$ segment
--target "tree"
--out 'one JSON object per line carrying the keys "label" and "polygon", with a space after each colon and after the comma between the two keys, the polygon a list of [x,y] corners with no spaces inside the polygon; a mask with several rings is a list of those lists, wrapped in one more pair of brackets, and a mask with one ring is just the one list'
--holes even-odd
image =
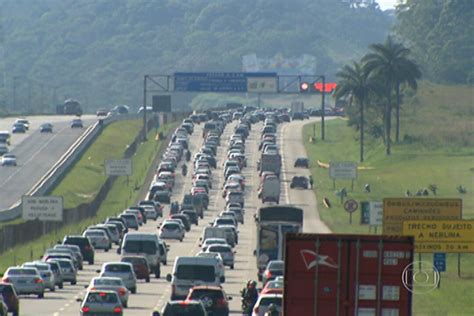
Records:
{"label": "tree", "polygon": [[345,65],[336,75],[339,79],[334,95],[335,98],[348,97],[352,98],[359,104],[360,112],[360,162],[364,162],[364,106],[371,89],[371,83],[369,80],[367,71],[363,68],[361,64],[354,61],[352,65]]}
{"label": "tree", "polygon": [[384,111],[385,138],[386,142],[386,154],[391,155],[391,132],[392,100],[392,94],[395,89],[397,104],[396,110],[397,116],[397,142],[399,139],[399,116],[400,96],[399,92],[401,84],[405,82],[416,89],[416,80],[421,76],[421,72],[417,64],[408,58],[411,51],[402,44],[395,41],[390,35],[383,44],[373,44],[368,47],[372,52],[365,55],[362,59],[365,68],[371,77],[384,84],[385,88],[384,90],[387,102]]}

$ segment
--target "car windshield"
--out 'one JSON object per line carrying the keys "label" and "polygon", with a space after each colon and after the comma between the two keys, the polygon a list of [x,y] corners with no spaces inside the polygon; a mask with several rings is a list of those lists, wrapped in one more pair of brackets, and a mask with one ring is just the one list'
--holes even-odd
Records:
{"label": "car windshield", "polygon": [[194,289],[191,294],[190,298],[195,299],[200,299],[204,297],[208,297],[214,300],[216,299],[220,299],[224,298],[223,292],[219,290],[199,289]]}
{"label": "car windshield", "polygon": [[279,262],[279,261],[277,262],[270,262],[269,265],[268,269],[271,270],[283,270],[284,268],[284,262]]}
{"label": "car windshield", "polygon": [[100,285],[108,285],[121,286],[123,282],[121,281],[123,280],[116,278],[118,279],[100,278],[98,279],[94,279],[94,283],[93,283],[95,286]]}
{"label": "car windshield", "polygon": [[280,288],[284,287],[283,286],[283,282],[279,281],[270,281],[269,283],[268,281],[267,288],[271,289]]}
{"label": "car windshield", "polygon": [[163,227],[163,229],[170,230],[174,230],[179,229],[179,225],[174,223],[166,223]]}
{"label": "car windshield", "polygon": [[38,272],[34,269],[10,269],[7,274],[10,275],[36,275],[37,273]]}
{"label": "car windshield", "polygon": [[128,265],[123,264],[119,265],[120,264],[116,264],[112,265],[108,265],[105,267],[105,271],[108,272],[113,272],[120,273],[127,272],[131,272],[131,267]]}
{"label": "car windshield", "polygon": [[231,252],[231,249],[229,247],[217,246],[210,246],[209,249],[210,252]]}
{"label": "car windshield", "polygon": [[133,265],[146,264],[146,260],[145,258],[131,257],[125,257],[120,260],[123,262],[131,263]]}
{"label": "car windshield", "polygon": [[88,236],[104,236],[105,234],[105,232],[103,231],[96,230],[92,231],[86,231],[85,235]]}
{"label": "car windshield", "polygon": [[[124,251],[133,253],[137,253],[142,252],[148,254],[155,254],[156,252],[156,245],[154,241],[146,241],[131,240],[127,240],[124,247]],[[139,258],[134,259],[139,261]]]}
{"label": "car windshield", "polygon": [[214,266],[206,265],[179,265],[177,269],[177,275],[178,279],[189,280],[198,280],[206,282],[215,282],[215,271]]}
{"label": "car windshield", "polygon": [[268,306],[271,304],[278,305],[276,306],[281,306],[282,302],[282,298],[280,297],[263,297],[260,302],[260,306]]}
{"label": "car windshield", "polygon": [[96,293],[95,292],[93,293],[89,293],[86,300],[87,303],[108,303],[113,304],[118,303],[118,299],[117,294],[113,293],[100,292]]}
{"label": "car windshield", "polygon": [[71,262],[69,262],[71,261],[62,260],[58,261],[58,262],[62,269],[63,268],[71,268],[72,266]]}

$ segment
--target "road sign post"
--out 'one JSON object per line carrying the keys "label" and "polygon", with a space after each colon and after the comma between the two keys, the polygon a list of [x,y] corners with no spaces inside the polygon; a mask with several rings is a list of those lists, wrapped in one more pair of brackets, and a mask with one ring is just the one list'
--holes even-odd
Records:
{"label": "road sign post", "polygon": [[402,235],[403,231],[403,222],[411,220],[431,220],[435,221],[442,220],[462,220],[462,199],[448,199],[426,198],[385,198],[383,201],[383,233],[386,235]]}
{"label": "road sign post", "polygon": [[45,221],[63,221],[63,197],[53,196],[42,196],[38,197],[32,196],[22,196],[22,215],[23,219],[27,221],[32,220],[38,220],[43,222],[43,234],[45,229]]}
{"label": "road sign post", "polygon": [[353,199],[348,199],[344,204],[344,208],[349,214],[349,224],[352,224],[352,214],[356,211],[358,207],[358,202]]}
{"label": "road sign post", "polygon": [[[445,272],[446,270],[446,253],[434,253],[433,256],[433,265],[437,270],[439,272]],[[439,280],[437,286],[439,288],[440,288],[441,278],[441,274],[439,274]]]}

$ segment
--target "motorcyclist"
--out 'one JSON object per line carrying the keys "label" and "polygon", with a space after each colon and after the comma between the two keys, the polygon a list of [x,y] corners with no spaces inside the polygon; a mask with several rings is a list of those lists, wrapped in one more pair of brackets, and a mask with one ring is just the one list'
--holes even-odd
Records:
{"label": "motorcyclist", "polygon": [[187,150],[185,155],[186,161],[188,161],[189,162],[191,158],[191,152],[188,150]]}
{"label": "motorcyclist", "polygon": [[269,307],[267,311],[264,315],[265,316],[278,316],[280,315],[277,309],[275,304],[271,303],[269,306]]}
{"label": "motorcyclist", "polygon": [[258,298],[257,284],[254,280],[249,280],[247,283],[245,288],[241,291],[242,297],[242,308],[244,312],[245,313],[249,314],[251,313],[256,302]]}
{"label": "motorcyclist", "polygon": [[185,176],[187,175],[187,165],[185,164],[183,164],[182,169],[182,175]]}

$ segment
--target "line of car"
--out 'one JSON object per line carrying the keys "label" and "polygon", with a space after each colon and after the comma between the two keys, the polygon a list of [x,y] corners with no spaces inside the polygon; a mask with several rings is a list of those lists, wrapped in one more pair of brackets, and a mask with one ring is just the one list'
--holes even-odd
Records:
{"label": "line of car", "polygon": [[[18,118],[13,122],[11,133],[8,131],[0,131],[0,154],[1,158],[0,165],[3,166],[17,166],[17,159],[16,155],[10,152],[9,147],[11,143],[11,138],[13,134],[25,133],[30,130],[30,123],[27,119],[23,118]],[[45,122],[40,125],[39,129],[40,133],[53,133],[53,123]],[[83,121],[79,118],[74,118],[70,123],[71,128],[83,128]]]}

